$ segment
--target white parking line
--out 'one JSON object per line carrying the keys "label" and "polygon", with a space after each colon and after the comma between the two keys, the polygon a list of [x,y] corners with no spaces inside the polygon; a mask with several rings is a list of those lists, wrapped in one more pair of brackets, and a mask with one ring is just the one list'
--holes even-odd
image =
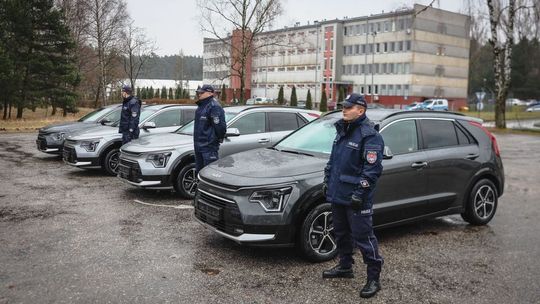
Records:
{"label": "white parking line", "polygon": [[138,200],[132,200],[136,203],[149,206],[159,207],[163,207],[179,209],[192,209],[195,207],[188,205],[172,205],[154,204],[146,203],[142,201]]}

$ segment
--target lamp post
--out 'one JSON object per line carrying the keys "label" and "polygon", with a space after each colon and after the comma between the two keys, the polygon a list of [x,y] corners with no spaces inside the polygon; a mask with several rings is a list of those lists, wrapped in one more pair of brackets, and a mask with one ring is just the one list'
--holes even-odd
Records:
{"label": "lamp post", "polygon": [[371,76],[371,101],[373,104],[374,100],[374,95],[375,91],[374,82],[374,73],[375,67],[374,63],[375,45],[375,38],[378,32],[374,31],[372,33],[373,40],[372,49],[372,57]]}
{"label": "lamp post", "polygon": [[366,17],[365,32],[365,37],[366,35],[365,44],[365,49],[364,47],[365,55],[364,73],[364,85],[363,83],[364,90],[366,90],[367,82],[367,63],[368,49],[368,45],[369,27],[369,23],[367,18]]}

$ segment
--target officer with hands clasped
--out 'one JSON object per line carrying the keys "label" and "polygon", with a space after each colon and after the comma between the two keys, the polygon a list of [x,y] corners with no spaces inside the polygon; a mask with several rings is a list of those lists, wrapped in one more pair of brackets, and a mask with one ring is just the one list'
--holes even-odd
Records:
{"label": "officer with hands clasped", "polygon": [[367,298],[374,296],[381,288],[379,280],[383,260],[378,251],[378,243],[373,231],[372,222],[372,202],[376,183],[382,172],[382,163],[384,144],[383,139],[374,126],[366,116],[367,103],[362,95],[353,93],[347,97],[343,103],[343,117],[335,125],[337,132],[330,158],[326,167],[323,188],[323,192],[327,200],[332,206],[333,222],[339,260],[339,264],[331,269],[323,272],[323,278],[354,278],[352,267],[354,261],[352,257],[354,247],[358,247],[367,266],[367,282],[360,292],[360,297]]}
{"label": "officer with hands clasped", "polygon": [[196,175],[204,167],[218,159],[218,153],[219,147],[225,136],[226,132],[226,125],[224,111],[219,103],[214,97],[214,88],[210,85],[204,85],[196,91],[198,100],[197,103],[197,109],[195,114],[194,131],[194,146],[196,170]]}
{"label": "officer with hands clasped", "polygon": [[129,142],[133,139],[137,139],[139,136],[139,121],[141,106],[141,101],[136,97],[132,95],[132,88],[125,84],[122,88],[121,93],[123,100],[120,123],[119,124],[119,131],[122,135],[122,144],[125,144]]}

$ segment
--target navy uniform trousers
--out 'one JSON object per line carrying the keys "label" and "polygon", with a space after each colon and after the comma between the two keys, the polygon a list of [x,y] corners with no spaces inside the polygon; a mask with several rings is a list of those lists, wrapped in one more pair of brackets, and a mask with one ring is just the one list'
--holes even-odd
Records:
{"label": "navy uniform trousers", "polygon": [[383,265],[383,258],[379,255],[378,244],[377,240],[373,232],[372,225],[372,215],[363,215],[360,211],[356,212],[349,206],[337,204],[332,204],[334,233],[336,240],[340,265],[345,268],[351,267],[354,262],[352,256],[355,245],[359,249],[363,257],[363,261],[367,266],[367,276],[368,280],[379,280],[379,276]]}

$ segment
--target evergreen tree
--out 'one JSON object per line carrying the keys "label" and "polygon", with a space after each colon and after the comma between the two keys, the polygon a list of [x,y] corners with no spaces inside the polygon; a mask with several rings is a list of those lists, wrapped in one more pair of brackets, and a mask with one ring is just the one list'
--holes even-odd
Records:
{"label": "evergreen tree", "polygon": [[163,86],[161,90],[160,98],[163,99],[167,99],[167,90],[165,86]]}
{"label": "evergreen tree", "polygon": [[147,98],[149,99],[154,98],[154,91],[153,86],[150,86],[150,87],[147,93]]}
{"label": "evergreen tree", "polygon": [[291,92],[290,105],[292,107],[296,107],[297,105],[297,100],[296,89],[294,85]]}
{"label": "evergreen tree", "polygon": [[278,96],[277,100],[279,105],[283,105],[284,103],[284,91],[283,86],[280,86],[279,93],[278,91]]}
{"label": "evergreen tree", "polygon": [[183,99],[190,99],[189,92],[189,90],[187,89],[183,89]]}
{"label": "evergreen tree", "polygon": [[140,98],[141,98],[141,89],[142,88],[138,87],[136,89],[136,96]]}
{"label": "evergreen tree", "polygon": [[160,90],[158,87],[155,91],[153,98],[160,98]]}
{"label": "evergreen tree", "polygon": [[174,100],[173,89],[171,88],[169,88],[168,93],[168,99],[172,100],[173,98]]}
{"label": "evergreen tree", "polygon": [[306,101],[305,108],[311,110],[313,107],[312,101],[312,97],[309,88],[308,91]]}
{"label": "evergreen tree", "polygon": [[227,103],[227,99],[226,90],[225,84],[222,85],[221,94],[221,100],[223,104],[226,104]]}
{"label": "evergreen tree", "polygon": [[328,111],[327,106],[327,100],[326,91],[324,88],[322,91],[321,100],[319,108],[319,111],[323,112],[327,112]]}
{"label": "evergreen tree", "polygon": [[338,96],[338,102],[342,102],[345,98],[345,94],[344,87],[342,86],[340,86]]}
{"label": "evergreen tree", "polygon": [[177,86],[175,92],[175,99],[181,99],[182,95],[182,90],[180,86]]}

